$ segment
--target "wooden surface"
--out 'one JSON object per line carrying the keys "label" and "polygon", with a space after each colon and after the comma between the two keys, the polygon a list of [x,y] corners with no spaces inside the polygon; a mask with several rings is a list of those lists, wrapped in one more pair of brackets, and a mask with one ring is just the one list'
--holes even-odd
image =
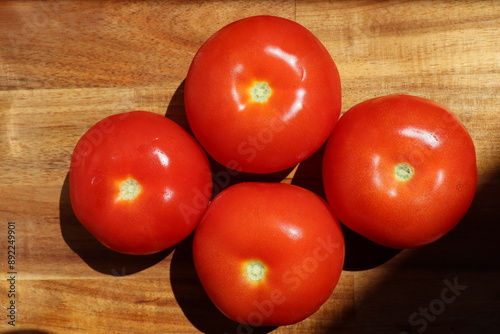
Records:
{"label": "wooden surface", "polygon": [[[402,333],[500,333],[500,218],[500,87],[500,2],[492,1],[198,1],[0,1],[0,317],[1,333]],[[78,223],[69,205],[67,176],[71,152],[78,139],[90,126],[106,115],[140,109],[165,114],[187,128],[182,99],[183,81],[194,53],[211,34],[231,21],[256,14],[272,14],[295,20],[311,30],[326,46],[337,64],[343,81],[343,111],[368,98],[395,93],[407,93],[432,99],[452,109],[464,123],[476,143],[479,173],[478,190],[472,208],[456,229],[434,244],[415,250],[394,251],[373,245],[346,230],[347,250],[346,266],[339,284],[328,302],[312,317],[295,325],[277,328],[245,328],[224,318],[207,299],[196,276],[191,257],[189,238],[172,250],[145,257],[122,256],[105,249]],[[241,174],[231,179],[232,184],[246,179],[291,182],[321,193],[319,152],[290,173],[256,177]],[[8,325],[10,283],[7,256],[8,221],[15,222],[16,241],[16,327]],[[451,296],[449,285],[459,286]]]}

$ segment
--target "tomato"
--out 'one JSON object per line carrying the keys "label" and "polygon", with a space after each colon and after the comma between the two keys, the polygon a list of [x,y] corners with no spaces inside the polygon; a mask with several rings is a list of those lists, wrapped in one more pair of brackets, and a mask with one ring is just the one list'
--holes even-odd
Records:
{"label": "tomato", "polygon": [[334,213],[341,222],[354,231],[379,244],[394,248],[410,248],[422,246],[436,241],[458,224],[470,206],[476,190],[477,174],[475,148],[470,135],[457,117],[445,107],[427,99],[406,95],[390,95],[365,101],[351,108],[341,117],[326,146],[323,164],[323,179],[326,195]]}
{"label": "tomato", "polygon": [[213,158],[226,167],[250,173],[272,173],[292,167],[312,154],[326,141],[339,117],[341,106],[341,88],[338,70],[328,51],[309,30],[295,22],[282,18],[270,16],[256,16],[239,20],[220,29],[203,44],[194,57],[186,77],[184,95],[186,112],[189,124],[196,138]]}
{"label": "tomato", "polygon": [[173,121],[154,113],[142,111],[135,111],[126,113],[113,115],[103,119],[90,128],[77,143],[72,156],[69,175],[69,185],[71,205],[76,216],[85,227],[102,243],[109,248],[122,253],[142,255],[158,252],[174,245],[186,237],[193,231],[208,205],[212,188],[211,173],[207,157],[201,147],[191,135]]}
{"label": "tomato", "polygon": [[256,326],[267,325],[285,325],[301,321],[316,311],[330,296],[340,277],[344,258],[344,241],[340,225],[333,216],[327,203],[317,195],[301,187],[280,183],[246,182],[228,187],[214,198],[195,232],[193,244],[194,263],[201,282],[209,297],[218,308],[229,318],[240,323]]}

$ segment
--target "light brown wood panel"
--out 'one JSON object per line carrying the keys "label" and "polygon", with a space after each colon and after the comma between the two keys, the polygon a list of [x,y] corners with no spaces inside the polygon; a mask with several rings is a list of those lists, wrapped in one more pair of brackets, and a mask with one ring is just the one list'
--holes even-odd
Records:
{"label": "light brown wood panel", "polygon": [[[380,333],[499,333],[500,327],[499,219],[500,190],[500,36],[500,3],[495,1],[197,1],[31,1],[0,1],[0,250],[0,332],[5,333]],[[317,313],[299,324],[275,328],[251,328],[229,321],[210,303],[196,275],[191,258],[190,238],[172,249],[146,257],[126,256],[109,251],[97,242],[78,222],[69,205],[67,173],[72,149],[81,135],[98,120],[108,115],[133,110],[147,110],[163,114],[189,129],[183,107],[183,82],[191,59],[204,40],[221,27],[237,19],[258,14],[272,14],[295,20],[311,30],[325,45],[339,67],[343,88],[343,112],[367,98],[396,93],[419,95],[440,102],[454,111],[471,133],[477,149],[479,185],[473,205],[459,226],[438,242],[419,249],[399,251],[379,247],[346,230],[347,253],[343,275],[333,295]],[[300,185],[321,194],[321,150],[291,171],[263,176],[240,174],[230,180],[231,184],[245,180],[280,181]],[[6,246],[8,221],[16,221],[16,287],[17,315],[15,327],[8,325],[9,281]],[[214,163],[214,174],[223,169]]]}

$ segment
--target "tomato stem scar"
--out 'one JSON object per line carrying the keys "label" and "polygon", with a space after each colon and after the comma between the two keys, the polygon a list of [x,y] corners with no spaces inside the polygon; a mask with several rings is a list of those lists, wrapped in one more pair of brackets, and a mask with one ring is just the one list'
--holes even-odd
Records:
{"label": "tomato stem scar", "polygon": [[257,261],[253,261],[253,262],[248,263],[246,269],[246,273],[249,279],[253,281],[258,281],[264,278],[266,268],[265,268],[263,264]]}
{"label": "tomato stem scar", "polygon": [[124,200],[132,200],[138,196],[138,195],[141,191],[141,187],[139,183],[134,179],[130,178],[128,178],[120,184],[120,190],[119,199]]}
{"label": "tomato stem scar", "polygon": [[397,164],[394,169],[394,173],[395,177],[398,181],[404,182],[408,181],[413,177],[414,173],[414,169],[410,164],[402,162]]}
{"label": "tomato stem scar", "polygon": [[256,102],[264,103],[268,100],[271,94],[271,89],[267,83],[265,82],[258,82],[254,84],[250,90],[250,94],[253,100]]}

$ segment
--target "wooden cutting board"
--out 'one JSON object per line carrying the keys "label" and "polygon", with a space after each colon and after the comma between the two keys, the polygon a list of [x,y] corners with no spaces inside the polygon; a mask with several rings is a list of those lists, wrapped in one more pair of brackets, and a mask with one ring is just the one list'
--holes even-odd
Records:
{"label": "wooden cutting board", "polygon": [[[10,333],[378,333],[500,333],[499,217],[500,186],[500,2],[492,1],[148,1],[0,1],[0,332]],[[396,93],[413,94],[434,100],[452,109],[470,132],[476,144],[479,174],[478,192],[470,211],[457,228],[436,243],[422,248],[397,252],[371,244],[351,233],[346,233],[347,255],[344,273],[333,295],[317,313],[299,324],[276,328],[248,328],[227,320],[209,301],[197,279],[191,258],[190,239],[171,250],[147,257],[122,256],[107,250],[91,237],[76,219],[69,204],[67,176],[71,152],[79,137],[93,124],[107,115],[139,109],[164,114],[187,128],[182,99],[184,78],[194,53],[209,36],[224,25],[238,19],[257,14],[270,14],[292,19],[307,27],[325,44],[337,64],[343,81],[343,111],[368,98]],[[269,175],[264,180],[293,183],[321,193],[320,151],[288,175]],[[8,229],[15,230],[15,266],[8,268]],[[8,324],[12,300],[15,304],[15,326]],[[238,175],[231,182],[243,180]],[[246,175],[245,180],[258,179]]]}

